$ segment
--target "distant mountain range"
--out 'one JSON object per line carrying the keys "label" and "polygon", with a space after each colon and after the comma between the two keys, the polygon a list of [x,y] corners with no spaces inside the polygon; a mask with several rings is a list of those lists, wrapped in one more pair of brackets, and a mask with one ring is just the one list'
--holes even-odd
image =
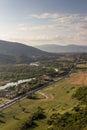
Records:
{"label": "distant mountain range", "polygon": [[29,46],[19,43],[10,42],[6,41],[1,41],[0,39],[0,64],[10,64],[17,63],[19,64],[24,63],[28,63],[44,59],[50,56],[50,53],[42,51],[33,47]]}
{"label": "distant mountain range", "polygon": [[67,53],[65,52],[70,53],[76,53],[83,52],[87,52],[87,46],[71,45],[63,46],[58,45],[54,44],[56,45],[52,44],[48,44],[46,45],[42,45],[36,46],[38,49],[49,52],[58,53]]}
{"label": "distant mountain range", "polygon": [[[87,52],[87,46],[79,46],[73,45],[65,46],[51,45],[47,45],[37,46],[37,48],[31,46],[25,45],[21,43],[20,43],[5,41],[0,40],[0,64],[24,64],[38,61],[45,60],[50,59],[48,58],[59,56],[59,54],[55,54],[57,53],[64,52],[62,53],[67,52]],[[54,52],[54,53],[50,53],[50,52]]]}

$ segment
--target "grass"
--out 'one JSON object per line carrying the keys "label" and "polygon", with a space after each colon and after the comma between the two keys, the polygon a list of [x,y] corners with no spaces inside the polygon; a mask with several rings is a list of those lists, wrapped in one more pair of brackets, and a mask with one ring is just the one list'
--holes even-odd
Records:
{"label": "grass", "polygon": [[7,98],[0,98],[0,105],[1,105],[9,101]]}
{"label": "grass", "polygon": [[87,68],[87,64],[78,64],[77,67],[80,68]]}
{"label": "grass", "polygon": [[[55,85],[50,86],[40,91],[49,97],[46,99],[41,96],[43,95],[39,95],[39,93],[35,94],[40,98],[37,100],[35,100],[25,99],[19,102],[12,106],[1,112],[1,115],[3,115],[3,117],[1,117],[0,128],[0,130],[17,130],[18,126],[20,126],[23,121],[27,118],[28,118],[30,114],[34,112],[38,106],[40,106],[44,109],[46,114],[48,117],[53,113],[58,112],[63,113],[69,111],[75,106],[79,103],[77,100],[72,98],[72,96],[76,91],[82,84],[81,85],[75,84],[71,84],[71,82],[70,82],[73,78],[74,76],[78,74],[78,72],[74,72],[76,73],[71,74],[71,76],[60,82],[55,84]],[[43,120],[37,121],[38,127],[35,127],[34,130],[46,130],[48,126],[47,125],[47,119],[45,119]],[[25,111],[23,111],[23,108],[25,108]]]}
{"label": "grass", "polygon": [[73,76],[74,77],[70,80],[71,84],[75,85],[73,84],[78,85],[86,86],[87,84],[87,72],[83,72],[81,71],[79,72]]}

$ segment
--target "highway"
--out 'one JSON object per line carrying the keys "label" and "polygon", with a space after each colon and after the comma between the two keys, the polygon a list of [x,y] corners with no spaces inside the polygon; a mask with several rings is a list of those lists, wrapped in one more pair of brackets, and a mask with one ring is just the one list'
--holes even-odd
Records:
{"label": "highway", "polygon": [[76,66],[79,61],[79,59],[74,63],[73,67],[71,67],[70,71],[60,79],[50,82],[42,86],[40,86],[40,87],[30,91],[25,94],[22,95],[18,97],[13,99],[14,100],[11,100],[8,102],[0,106],[0,111],[1,111],[11,106],[19,101],[20,101],[26,98],[28,95],[38,91],[49,86],[59,82],[63,80],[68,77],[69,77],[70,74],[75,70]]}

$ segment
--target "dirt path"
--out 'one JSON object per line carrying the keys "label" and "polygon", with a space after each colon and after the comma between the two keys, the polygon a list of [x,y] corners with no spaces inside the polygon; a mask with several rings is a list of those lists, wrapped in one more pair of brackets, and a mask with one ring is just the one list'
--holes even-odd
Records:
{"label": "dirt path", "polygon": [[44,99],[48,99],[48,96],[46,94],[39,91],[37,92],[46,98]]}

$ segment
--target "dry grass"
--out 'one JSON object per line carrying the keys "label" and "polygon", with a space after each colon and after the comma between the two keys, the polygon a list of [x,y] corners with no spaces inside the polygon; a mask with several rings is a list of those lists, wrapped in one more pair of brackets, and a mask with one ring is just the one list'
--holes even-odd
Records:
{"label": "dry grass", "polygon": [[75,77],[74,75],[70,81],[71,84],[82,85],[87,85],[87,72],[80,72],[76,74],[75,73]]}

